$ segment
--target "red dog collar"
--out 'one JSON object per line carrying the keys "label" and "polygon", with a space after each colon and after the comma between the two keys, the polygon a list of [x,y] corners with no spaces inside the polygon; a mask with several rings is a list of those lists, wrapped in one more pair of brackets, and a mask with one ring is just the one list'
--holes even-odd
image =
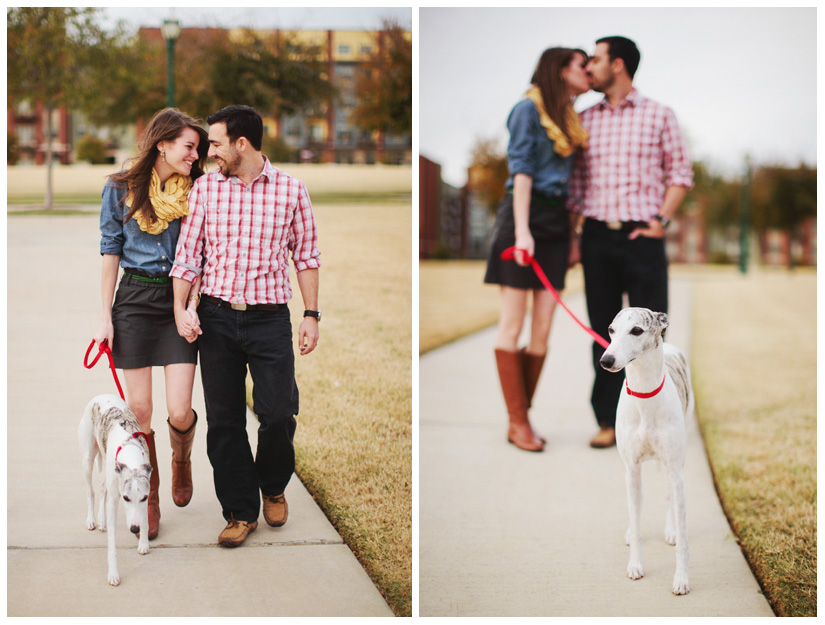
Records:
{"label": "red dog collar", "polygon": [[625,379],[627,393],[632,396],[645,399],[653,397],[659,393],[662,389],[665,383],[666,374],[662,382],[658,388],[651,392],[645,393],[635,392],[630,389],[628,385]]}

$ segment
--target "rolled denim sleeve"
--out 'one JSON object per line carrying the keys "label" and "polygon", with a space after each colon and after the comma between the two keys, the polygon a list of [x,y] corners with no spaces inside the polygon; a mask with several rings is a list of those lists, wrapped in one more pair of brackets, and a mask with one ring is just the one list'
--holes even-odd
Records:
{"label": "rolled denim sleeve", "polygon": [[320,252],[317,247],[317,228],[308,193],[304,184],[298,180],[297,203],[290,232],[289,246],[296,272],[311,269],[316,269],[320,267]]}
{"label": "rolled denim sleeve", "polygon": [[507,122],[508,129],[510,133],[507,154],[511,177],[519,173],[528,175],[532,178],[535,177],[536,164],[535,159],[535,146],[537,135],[536,121],[538,116],[535,106],[531,101],[526,99],[519,102],[512,110]]}
{"label": "rolled denim sleeve", "polygon": [[111,180],[106,183],[102,192],[102,198],[100,218],[100,230],[101,234],[100,255],[104,254],[122,256],[125,240],[123,220],[125,206],[121,200],[125,195],[127,189],[117,186]]}

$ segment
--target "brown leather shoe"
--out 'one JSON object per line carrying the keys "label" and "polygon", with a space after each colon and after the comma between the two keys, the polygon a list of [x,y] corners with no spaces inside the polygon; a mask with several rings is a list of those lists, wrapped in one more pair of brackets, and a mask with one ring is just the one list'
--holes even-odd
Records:
{"label": "brown leather shoe", "polygon": [[197,420],[197,415],[193,409],[194,421],[187,431],[181,432],[172,426],[171,422],[167,420],[169,428],[170,440],[172,451],[172,497],[175,504],[180,507],[184,507],[190,502],[193,491],[190,456]]}
{"label": "brown leather shoe", "polygon": [[594,448],[608,448],[616,444],[615,428],[601,428],[600,432],[590,441],[590,446]]}
{"label": "brown leather shoe", "polygon": [[230,547],[236,547],[241,545],[246,540],[247,536],[257,528],[257,521],[250,522],[235,520],[234,518],[229,520],[226,527],[220,534],[218,538],[218,543],[223,546]]}
{"label": "brown leather shoe", "polygon": [[288,506],[284,494],[273,496],[263,495],[263,514],[267,524],[273,527],[278,527],[282,526],[286,523],[288,516]]}

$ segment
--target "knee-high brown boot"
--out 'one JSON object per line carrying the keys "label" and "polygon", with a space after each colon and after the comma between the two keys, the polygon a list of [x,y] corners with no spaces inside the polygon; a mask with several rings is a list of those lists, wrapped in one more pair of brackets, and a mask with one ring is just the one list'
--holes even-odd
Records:
{"label": "knee-high brown boot", "polygon": [[194,421],[187,431],[181,432],[174,428],[169,420],[167,422],[169,427],[170,441],[172,449],[172,495],[174,503],[180,507],[184,507],[190,502],[193,491],[190,456],[197,420],[197,415],[193,409]]}
{"label": "knee-high brown boot", "polygon": [[[523,362],[523,366],[525,389],[528,409],[532,407],[532,401],[543,366],[546,358],[546,354],[538,355],[530,353],[524,347],[520,352]],[[546,443],[546,439],[542,436],[536,435],[542,443]]]}
{"label": "knee-high brown boot", "polygon": [[527,397],[525,389],[522,357],[520,352],[496,349],[495,353],[500,381],[509,417],[508,440],[519,448],[528,451],[542,451],[544,447],[543,443],[535,436],[530,425],[527,412]]}
{"label": "knee-high brown boot", "polygon": [[159,474],[156,454],[154,430],[147,433],[147,439],[149,450],[150,461],[152,468],[152,472],[150,478],[150,492],[148,502],[149,531],[148,536],[150,540],[157,537],[159,530],[159,523],[160,517],[158,488],[159,490]]}

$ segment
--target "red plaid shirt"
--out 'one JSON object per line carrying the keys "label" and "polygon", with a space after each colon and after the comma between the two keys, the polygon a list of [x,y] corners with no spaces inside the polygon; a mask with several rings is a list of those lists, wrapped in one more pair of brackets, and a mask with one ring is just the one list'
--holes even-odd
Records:
{"label": "red plaid shirt", "polygon": [[306,187],[301,181],[277,169],[264,156],[265,164],[260,175],[247,185],[235,176],[226,179],[218,170],[196,179],[189,196],[190,215],[183,218],[171,275],[191,282],[203,271],[201,292],[234,303],[258,304],[267,303],[286,304],[292,295],[287,254],[291,253],[296,272],[320,267],[316,225]]}
{"label": "red plaid shirt", "polygon": [[568,208],[587,217],[603,221],[649,221],[657,215],[662,205],[666,187],[671,186],[693,187],[692,163],[673,111],[669,108],[646,98],[633,89],[617,107],[611,107],[606,98],[579,114],[582,125],[589,133],[588,149],[576,154],[570,185]]}

